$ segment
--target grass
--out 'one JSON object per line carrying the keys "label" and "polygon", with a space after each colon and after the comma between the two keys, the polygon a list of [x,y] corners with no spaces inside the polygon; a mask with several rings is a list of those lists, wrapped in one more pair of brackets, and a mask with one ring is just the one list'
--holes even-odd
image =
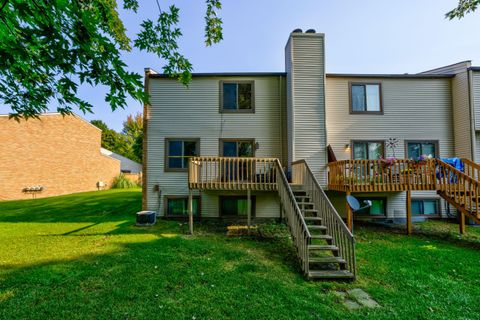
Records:
{"label": "grass", "polygon": [[[134,213],[140,209],[141,192],[137,189],[103,191],[51,198],[0,203],[0,319],[145,319],[149,318],[190,319],[362,319],[366,317],[374,319],[480,319],[480,271],[480,229],[470,227],[466,236],[457,236],[457,226],[441,222],[432,222],[416,225],[415,235],[408,237],[396,230],[356,226],[359,279],[354,283],[308,282],[299,274],[295,256],[283,226],[269,225],[260,228],[261,236],[249,238],[226,237],[224,229],[209,223],[197,224],[195,237],[187,236],[187,227],[184,223],[163,221],[150,228],[134,227]],[[332,292],[361,287],[383,307],[348,311]]]}

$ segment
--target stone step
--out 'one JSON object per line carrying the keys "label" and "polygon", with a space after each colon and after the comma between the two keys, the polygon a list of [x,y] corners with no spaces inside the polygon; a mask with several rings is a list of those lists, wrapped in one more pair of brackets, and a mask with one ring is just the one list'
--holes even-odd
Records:
{"label": "stone step", "polygon": [[308,272],[308,277],[312,279],[353,279],[354,275],[348,271],[346,270],[313,270]]}

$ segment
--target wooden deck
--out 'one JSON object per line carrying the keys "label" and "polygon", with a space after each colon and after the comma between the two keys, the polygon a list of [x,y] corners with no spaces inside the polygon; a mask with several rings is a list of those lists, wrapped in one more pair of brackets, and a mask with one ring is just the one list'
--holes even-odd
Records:
{"label": "wooden deck", "polygon": [[436,190],[436,165],[434,159],[419,162],[405,159],[399,159],[392,162],[388,162],[383,160],[345,160],[333,162],[328,164],[329,171],[328,178],[328,189],[333,190],[347,192],[393,192],[413,190]]}
{"label": "wooden deck", "polygon": [[233,191],[240,190],[263,191],[277,191],[277,159],[273,158],[235,157],[193,157],[189,163],[189,188],[203,190],[229,190]]}

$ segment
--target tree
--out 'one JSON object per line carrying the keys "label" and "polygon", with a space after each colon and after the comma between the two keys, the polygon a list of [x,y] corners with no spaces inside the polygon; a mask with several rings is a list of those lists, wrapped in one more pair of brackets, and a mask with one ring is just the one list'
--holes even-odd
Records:
{"label": "tree", "polygon": [[459,19],[463,18],[466,14],[474,12],[478,7],[480,4],[480,0],[459,0],[458,6],[452,10],[447,13],[446,12],[446,17],[451,20],[455,18]]}
{"label": "tree", "polygon": [[131,146],[132,159],[138,162],[142,163],[143,151],[143,116],[140,112],[135,115],[129,115],[126,120],[123,124],[123,130],[122,132],[125,136]]}
{"label": "tree", "polygon": [[104,148],[116,153],[123,152],[119,150],[124,149],[124,140],[122,136],[114,130],[109,128],[103,121],[99,120],[92,120],[91,123],[97,127],[102,130],[101,141],[101,146]]}
{"label": "tree", "polygon": [[102,141],[101,143],[102,147],[137,162],[141,163],[143,154],[143,117],[141,113],[137,113],[136,115],[129,115],[123,124],[123,128],[121,134],[108,127],[102,120],[92,120],[91,123],[102,130]]}
{"label": "tree", "polygon": [[[58,104],[57,110],[63,114],[70,114],[75,107],[84,112],[91,112],[93,106],[76,95],[79,85],[105,86],[108,90],[105,98],[112,110],[125,107],[128,95],[139,101],[147,102],[148,98],[144,92],[140,74],[128,71],[121,54],[132,50],[132,46],[141,50],[155,54],[166,62],[162,71],[187,85],[191,79],[192,64],[180,52],[177,41],[183,35],[178,27],[179,17],[179,10],[174,4],[164,11],[157,0],[159,14],[156,21],[144,20],[141,24],[141,30],[133,41],[126,35],[126,29],[119,15],[116,0],[0,0],[0,98],[0,102],[11,107],[10,116],[16,119],[34,117],[48,109],[48,104]],[[205,19],[205,44],[209,46],[220,41],[222,37],[222,20],[218,16],[221,6],[220,0],[204,0],[206,4]],[[123,8],[135,15],[141,2],[137,0],[123,0]]]}

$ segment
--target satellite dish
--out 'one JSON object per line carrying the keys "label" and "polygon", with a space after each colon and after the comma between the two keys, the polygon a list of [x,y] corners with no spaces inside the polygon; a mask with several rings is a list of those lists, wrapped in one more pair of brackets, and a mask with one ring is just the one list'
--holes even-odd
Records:
{"label": "satellite dish", "polygon": [[346,196],[347,202],[350,207],[354,212],[360,209],[360,204],[358,200],[354,197],[350,195]]}
{"label": "satellite dish", "polygon": [[362,207],[360,207],[360,204],[358,200],[354,197],[350,195],[349,195],[345,198],[347,198],[347,202],[352,211],[355,212],[366,208],[371,207],[372,203],[370,200],[364,201],[368,204],[366,206]]}

